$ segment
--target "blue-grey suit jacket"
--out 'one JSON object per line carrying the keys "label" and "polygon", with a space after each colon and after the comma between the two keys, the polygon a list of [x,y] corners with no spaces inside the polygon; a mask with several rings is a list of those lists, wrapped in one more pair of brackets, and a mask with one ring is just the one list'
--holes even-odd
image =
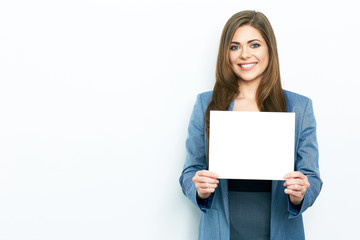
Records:
{"label": "blue-grey suit jacket", "polygon": [[[316,134],[316,123],[313,111],[312,103],[310,99],[295,93],[284,91],[286,99],[288,112],[295,112],[295,170],[301,172],[307,176],[311,187],[307,189],[303,202],[300,207],[292,205],[284,191],[283,181],[272,181],[271,206],[271,218],[270,235],[272,240],[300,240],[305,239],[302,214],[308,207],[312,206],[320,191],[322,186],[322,181],[320,177],[318,162],[318,148]],[[214,193],[204,202],[198,202],[196,195],[196,189],[192,179],[197,171],[201,170],[208,169],[206,157],[207,150],[204,115],[213,93],[210,91],[198,95],[191,117],[188,129],[188,136],[186,142],[187,155],[181,176],[179,180],[184,194],[202,211],[199,228],[199,239],[204,240],[230,240],[228,192],[227,179],[221,179],[219,184]],[[230,105],[229,110],[232,110],[234,102]]]}

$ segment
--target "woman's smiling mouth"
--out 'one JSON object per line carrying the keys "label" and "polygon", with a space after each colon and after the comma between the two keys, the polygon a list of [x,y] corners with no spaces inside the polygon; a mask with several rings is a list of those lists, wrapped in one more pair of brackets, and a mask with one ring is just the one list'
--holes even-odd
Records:
{"label": "woman's smiling mouth", "polygon": [[246,63],[238,64],[239,67],[243,70],[248,71],[246,70],[250,70],[252,69],[256,66],[257,62],[252,62],[254,63]]}

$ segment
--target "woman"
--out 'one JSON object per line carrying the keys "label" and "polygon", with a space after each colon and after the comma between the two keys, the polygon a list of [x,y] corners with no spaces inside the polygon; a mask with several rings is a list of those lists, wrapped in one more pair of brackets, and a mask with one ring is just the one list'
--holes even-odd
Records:
{"label": "woman", "polygon": [[[318,164],[318,151],[316,135],[316,125],[311,100],[305,97],[282,89],[281,85],[276,40],[271,26],[268,20],[262,13],[253,11],[242,11],[231,17],[226,24],[222,33],[217,61],[216,74],[216,82],[212,92],[206,92],[198,95],[191,117],[186,144],[187,155],[180,181],[183,192],[202,212],[199,229],[199,239],[233,239],[305,239],[301,214],[314,203],[322,187]],[[208,171],[209,114],[211,110],[236,111],[250,111],[295,112],[295,171],[284,175],[284,181],[254,181],[218,179],[218,174]]]}

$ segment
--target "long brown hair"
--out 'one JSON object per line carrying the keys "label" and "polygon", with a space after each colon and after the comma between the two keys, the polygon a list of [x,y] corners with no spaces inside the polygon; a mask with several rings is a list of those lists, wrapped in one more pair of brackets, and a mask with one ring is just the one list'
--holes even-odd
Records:
{"label": "long brown hair", "polygon": [[281,85],[280,72],[276,40],[273,30],[269,21],[263,13],[254,11],[242,11],[235,14],[229,19],[225,25],[221,36],[219,49],[217,58],[216,73],[216,80],[211,100],[207,108],[205,116],[205,120],[207,144],[209,148],[210,110],[219,110],[226,111],[234,99],[239,93],[239,79],[232,69],[229,58],[229,54],[230,44],[236,30],[240,27],[246,25],[252,26],[259,31],[266,42],[269,52],[269,62],[266,70],[262,73],[261,80],[256,93],[256,101],[260,111],[277,112],[286,112],[286,102],[284,93]]}

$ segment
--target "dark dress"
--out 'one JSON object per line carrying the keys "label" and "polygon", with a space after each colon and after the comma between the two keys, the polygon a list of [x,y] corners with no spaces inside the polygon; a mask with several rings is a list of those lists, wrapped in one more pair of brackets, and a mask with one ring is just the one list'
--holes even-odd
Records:
{"label": "dark dress", "polygon": [[228,179],[229,194],[230,226],[230,240],[270,240],[270,225],[271,203],[271,180],[234,180]]}

